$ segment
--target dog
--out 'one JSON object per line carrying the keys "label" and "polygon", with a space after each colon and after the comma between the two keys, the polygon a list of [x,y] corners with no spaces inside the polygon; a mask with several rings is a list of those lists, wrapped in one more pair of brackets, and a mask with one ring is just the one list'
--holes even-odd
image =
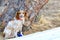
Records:
{"label": "dog", "polygon": [[[13,28],[15,29],[15,34],[17,38],[17,32],[19,32],[20,31],[20,33],[22,34],[22,27],[23,27],[23,25],[27,19],[27,13],[25,11],[21,10],[16,13],[16,17],[15,17],[16,19],[15,19],[15,22],[17,22],[16,24],[18,23],[18,27]],[[18,22],[19,22],[19,23]]]}
{"label": "dog", "polygon": [[5,28],[3,33],[5,34],[5,38],[16,37],[17,37],[17,34],[20,30],[21,35],[24,35],[22,33],[22,29],[23,25],[25,22],[25,20],[29,19],[27,17],[27,13],[25,11],[21,10],[17,12],[16,11],[16,15],[13,20],[9,21],[9,22]]}

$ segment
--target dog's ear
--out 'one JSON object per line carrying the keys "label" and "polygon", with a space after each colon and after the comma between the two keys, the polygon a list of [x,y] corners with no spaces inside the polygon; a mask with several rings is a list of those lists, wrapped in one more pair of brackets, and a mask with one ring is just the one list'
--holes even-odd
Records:
{"label": "dog's ear", "polygon": [[18,19],[19,19],[19,17],[20,11],[19,11],[15,13],[17,14],[16,15],[15,18]]}
{"label": "dog's ear", "polygon": [[24,12],[25,20],[28,20],[28,13],[26,12]]}

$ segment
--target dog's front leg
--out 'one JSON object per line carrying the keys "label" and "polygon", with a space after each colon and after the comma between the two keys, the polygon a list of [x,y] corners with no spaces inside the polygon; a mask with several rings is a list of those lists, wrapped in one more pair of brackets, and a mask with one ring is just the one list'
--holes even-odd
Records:
{"label": "dog's front leg", "polygon": [[17,34],[18,31],[15,31],[14,33],[15,37],[18,37]]}

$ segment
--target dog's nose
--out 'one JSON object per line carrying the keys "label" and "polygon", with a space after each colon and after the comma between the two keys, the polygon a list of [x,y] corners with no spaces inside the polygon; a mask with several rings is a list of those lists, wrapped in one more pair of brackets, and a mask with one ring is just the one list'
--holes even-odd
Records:
{"label": "dog's nose", "polygon": [[24,17],[22,16],[24,15],[20,15],[20,18]]}

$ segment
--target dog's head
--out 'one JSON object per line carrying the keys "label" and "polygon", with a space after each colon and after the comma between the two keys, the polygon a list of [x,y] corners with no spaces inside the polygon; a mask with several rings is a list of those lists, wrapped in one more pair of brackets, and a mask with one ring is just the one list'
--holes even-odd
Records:
{"label": "dog's head", "polygon": [[28,16],[26,11],[20,10],[21,11],[16,12],[16,19],[19,20],[28,20]]}

